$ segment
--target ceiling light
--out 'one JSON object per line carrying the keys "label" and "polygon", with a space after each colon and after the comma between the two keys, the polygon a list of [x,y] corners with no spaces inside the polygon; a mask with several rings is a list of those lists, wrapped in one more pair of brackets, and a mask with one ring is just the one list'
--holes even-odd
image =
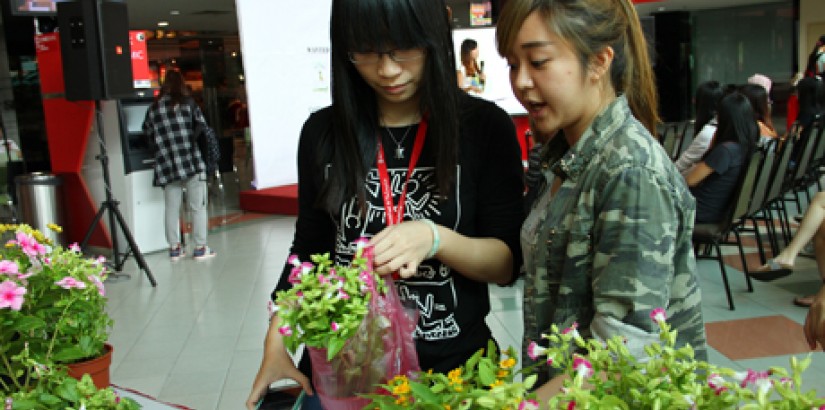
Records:
{"label": "ceiling light", "polygon": [[169,14],[172,15],[180,15],[180,11],[178,10],[170,10]]}
{"label": "ceiling light", "polygon": [[663,6],[662,6],[658,8],[658,11],[661,12],[665,11],[667,9]]}
{"label": "ceiling light", "polygon": [[169,22],[167,21],[160,21],[156,24],[160,27],[165,27],[169,26]]}

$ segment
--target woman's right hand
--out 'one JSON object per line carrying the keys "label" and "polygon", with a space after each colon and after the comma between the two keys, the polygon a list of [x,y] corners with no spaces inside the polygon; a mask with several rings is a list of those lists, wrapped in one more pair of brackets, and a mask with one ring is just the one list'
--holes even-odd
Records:
{"label": "woman's right hand", "polygon": [[280,334],[277,330],[277,317],[273,317],[266,339],[264,349],[264,356],[262,360],[261,366],[254,380],[250,394],[246,401],[245,405],[248,410],[254,410],[259,402],[265,395],[270,385],[277,381],[285,379],[291,379],[298,383],[308,395],[314,395],[308,378],[296,368],[294,363],[285,348]]}

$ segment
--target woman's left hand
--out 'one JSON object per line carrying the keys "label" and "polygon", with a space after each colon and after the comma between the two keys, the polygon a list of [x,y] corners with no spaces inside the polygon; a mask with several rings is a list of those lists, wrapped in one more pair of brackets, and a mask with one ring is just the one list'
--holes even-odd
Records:
{"label": "woman's left hand", "polygon": [[426,222],[420,221],[407,221],[387,227],[371,239],[368,245],[374,246],[374,255],[375,271],[383,276],[397,271],[402,278],[409,278],[415,275],[419,266],[431,249],[434,238],[430,229]]}

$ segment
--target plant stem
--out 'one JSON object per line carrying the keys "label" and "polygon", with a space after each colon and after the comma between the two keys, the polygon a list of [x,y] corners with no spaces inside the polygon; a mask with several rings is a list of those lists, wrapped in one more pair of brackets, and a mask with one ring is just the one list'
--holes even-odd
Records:
{"label": "plant stem", "polygon": [[50,341],[48,351],[47,349],[46,355],[44,359],[45,362],[50,362],[50,359],[55,342],[59,333],[60,325],[64,320],[67,312],[69,308],[75,302],[72,299],[66,306],[55,326],[55,330]]}
{"label": "plant stem", "polygon": [[[22,386],[14,375],[11,365],[8,359],[5,354],[1,354],[4,364],[7,370],[11,380],[18,389],[22,390]],[[6,391],[10,391],[9,386],[4,382],[2,378],[0,378],[0,383],[2,383],[3,389]]]}

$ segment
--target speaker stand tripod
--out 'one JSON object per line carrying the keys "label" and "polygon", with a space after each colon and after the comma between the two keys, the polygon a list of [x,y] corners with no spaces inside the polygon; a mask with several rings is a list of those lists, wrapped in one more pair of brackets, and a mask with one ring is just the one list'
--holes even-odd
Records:
{"label": "speaker stand tripod", "polygon": [[[106,146],[103,134],[103,128],[102,113],[99,100],[95,100],[95,109],[97,122],[98,140],[100,152],[96,157],[101,163],[103,174],[105,198],[90,225],[80,245],[81,249],[85,249],[88,242],[97,224],[105,212],[109,210],[109,224],[112,235],[113,257],[112,268],[117,272],[121,271],[129,255],[132,254],[141,270],[143,270],[153,287],[157,285],[155,280],[127,225],[123,216],[118,207],[119,201],[115,200],[111,191],[110,179]],[[128,243],[127,252],[121,256],[118,244],[118,236],[115,227],[116,221]],[[128,274],[117,274],[111,273],[110,277],[117,278],[121,277],[130,278]]]}

